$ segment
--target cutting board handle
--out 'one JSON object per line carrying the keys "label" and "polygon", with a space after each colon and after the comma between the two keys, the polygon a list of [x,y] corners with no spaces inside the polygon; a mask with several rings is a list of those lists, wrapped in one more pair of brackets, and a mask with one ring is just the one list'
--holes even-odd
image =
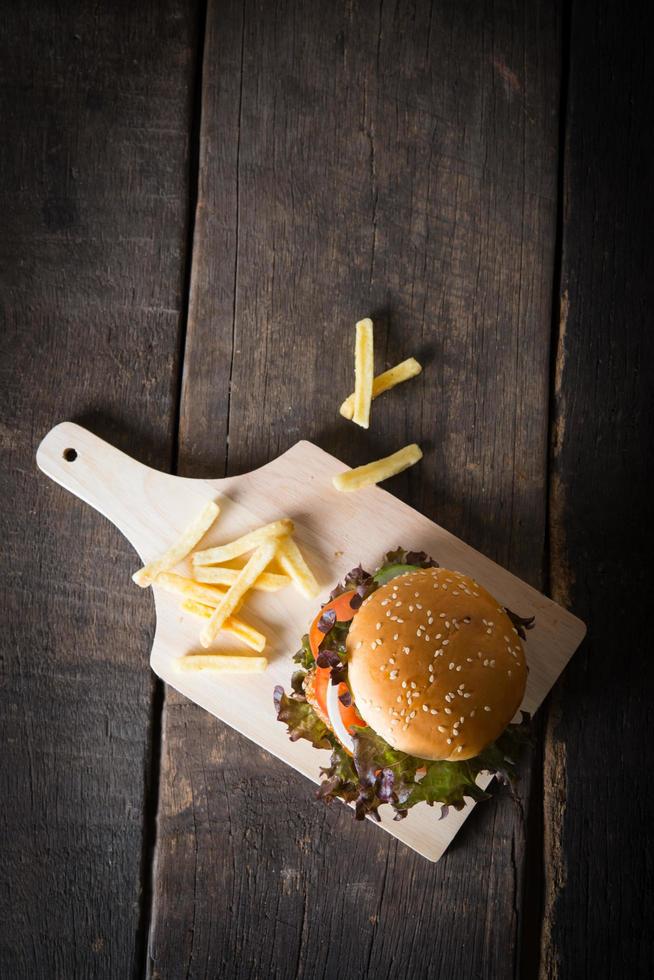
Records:
{"label": "cutting board handle", "polygon": [[174,478],[143,465],[82,427],[72,422],[63,422],[54,427],[43,439],[37,450],[36,461],[41,470],[53,480],[100,512],[117,526],[142,556],[149,551],[147,533],[143,533],[142,523],[135,514],[135,500],[140,489],[147,485],[151,490],[162,489]]}

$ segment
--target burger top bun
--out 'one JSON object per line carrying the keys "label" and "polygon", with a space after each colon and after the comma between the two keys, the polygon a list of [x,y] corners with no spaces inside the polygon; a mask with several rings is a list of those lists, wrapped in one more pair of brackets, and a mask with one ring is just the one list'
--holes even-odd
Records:
{"label": "burger top bun", "polygon": [[498,601],[470,577],[444,568],[430,568],[401,575],[375,591],[362,605],[352,623],[347,640],[349,681],[358,711],[368,725],[396,749],[429,760],[461,761],[475,756],[498,737],[513,718],[522,701],[528,674],[523,646],[507,614]]}

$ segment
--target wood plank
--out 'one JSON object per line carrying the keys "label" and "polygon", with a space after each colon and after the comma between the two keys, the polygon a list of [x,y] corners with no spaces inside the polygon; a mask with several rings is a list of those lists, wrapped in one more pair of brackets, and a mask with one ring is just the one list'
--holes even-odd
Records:
{"label": "wood plank", "polygon": [[0,888],[0,973],[4,978],[141,976],[148,917],[148,825],[154,817],[150,765],[154,685],[146,658],[153,624],[152,608],[134,593],[129,577],[134,552],[111,526],[38,473],[33,456],[40,438],[60,418],[73,417],[155,465],[169,467],[174,443],[175,385],[183,296],[188,187],[186,176],[196,17],[195,6],[166,0],[162,3],[91,5],[85,3],[4,5],[0,89],[3,120],[0,259],[2,269],[1,472],[3,562],[0,583],[0,617],[3,627],[0,697],[2,884]]}
{"label": "wood plank", "polygon": [[[290,2],[271,5],[210,3],[205,55],[200,186],[180,440],[180,472],[210,476],[248,471],[304,436],[354,464],[416,439],[427,449],[423,466],[389,483],[391,490],[536,585],[543,577],[549,338],[557,166],[558,14],[550,3],[451,6]],[[151,975],[296,976],[428,974],[514,976],[522,913],[525,787],[516,805],[505,795],[475,813],[453,849],[436,868],[364,827],[354,827],[346,809],[312,804],[309,784],[175,694],[165,704]],[[364,433],[337,417],[337,404],[351,389],[354,321],[368,313],[376,319],[378,369],[413,353],[426,363],[425,375],[375,404],[371,431]],[[192,914],[180,896],[191,889],[196,897]]]}
{"label": "wood plank", "polygon": [[564,675],[552,704],[545,755],[546,899],[541,972],[542,977],[645,977],[654,975],[654,923],[651,897],[652,833],[654,747],[650,733],[654,672],[649,640],[643,628],[651,601],[652,500],[654,495],[651,467],[653,345],[651,323],[654,294],[651,257],[651,213],[654,206],[650,147],[654,110],[651,96],[654,73],[645,25],[652,19],[644,2],[630,7],[628,18],[617,2],[573,3],[564,185],[565,196],[559,329],[556,360],[551,497],[551,580],[554,597],[572,606],[589,623],[589,640]]}

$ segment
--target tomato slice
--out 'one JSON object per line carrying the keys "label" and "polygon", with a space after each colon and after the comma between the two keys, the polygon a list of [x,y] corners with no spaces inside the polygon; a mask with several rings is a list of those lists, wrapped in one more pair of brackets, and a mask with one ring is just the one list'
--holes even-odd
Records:
{"label": "tomato slice", "polygon": [[356,610],[352,609],[350,602],[353,597],[358,593],[354,590],[344,593],[324,605],[313,621],[309,633],[309,641],[311,650],[315,659],[317,659],[319,647],[325,634],[318,628],[318,624],[323,614],[328,611],[333,610],[336,614],[336,618],[337,622],[348,622],[352,620],[355,614]]}
{"label": "tomato slice", "polygon": [[[355,589],[344,593],[327,603],[322,608],[313,621],[309,633],[309,642],[313,656],[317,659],[320,644],[325,634],[318,627],[318,623],[321,617],[326,611],[333,610],[336,614],[336,622],[348,622],[352,620],[356,612],[350,604],[352,598],[357,594]],[[317,666],[313,688],[315,697],[327,718],[329,714],[327,706],[327,688],[330,682],[331,669]],[[340,712],[343,723],[350,732],[353,726],[365,726],[365,722],[359,715],[354,705],[347,707],[340,703]],[[339,686],[339,695],[347,691],[347,687],[344,683]]]}

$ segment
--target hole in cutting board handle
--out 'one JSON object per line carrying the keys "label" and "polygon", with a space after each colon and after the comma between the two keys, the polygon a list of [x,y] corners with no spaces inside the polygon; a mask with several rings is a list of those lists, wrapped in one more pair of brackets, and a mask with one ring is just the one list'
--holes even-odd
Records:
{"label": "hole in cutting board handle", "polygon": [[63,458],[68,462],[74,462],[77,458],[77,451],[73,448],[66,448],[63,452]]}

